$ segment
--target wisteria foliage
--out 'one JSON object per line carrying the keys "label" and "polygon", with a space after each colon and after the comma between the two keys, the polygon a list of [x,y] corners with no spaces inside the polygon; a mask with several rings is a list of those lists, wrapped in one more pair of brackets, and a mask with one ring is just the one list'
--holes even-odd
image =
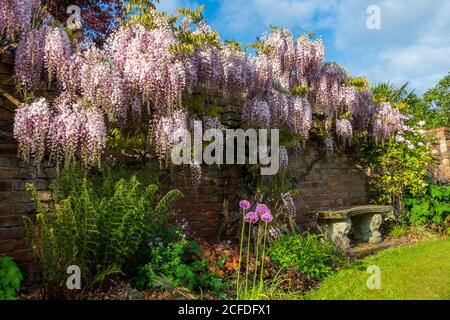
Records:
{"label": "wisteria foliage", "polygon": [[[285,128],[300,141],[307,141],[313,127],[313,119],[316,114],[325,118],[324,146],[328,152],[334,149],[333,134],[345,142],[350,141],[356,131],[371,132],[376,142],[384,141],[402,128],[404,119],[400,112],[386,103],[375,107],[370,91],[357,89],[346,84],[346,72],[337,65],[323,61],[325,53],[323,42],[302,35],[296,39],[289,30],[278,28],[262,37],[267,50],[259,50],[254,57],[224,43],[218,46],[203,45],[196,47],[193,52],[181,54],[172,49],[182,41],[168,24],[160,23],[152,30],[137,24],[121,26],[109,38],[102,49],[92,46],[82,48],[71,43],[63,29],[43,23],[38,29],[29,30],[33,1],[6,0],[0,3],[0,32],[9,36],[21,32],[16,58],[16,78],[26,90],[38,89],[43,79],[60,89],[63,98],[57,99],[51,106],[44,100],[20,107],[16,113],[15,133],[23,157],[42,159],[46,147],[57,162],[71,161],[79,154],[87,166],[98,163],[104,149],[108,125],[112,123],[122,125],[130,119],[134,121],[149,121],[152,142],[160,158],[167,161],[172,145],[171,134],[178,129],[188,129],[189,115],[183,102],[193,92],[202,91],[224,95],[241,94],[245,97],[243,103],[243,118],[247,124],[265,128]],[[213,32],[205,23],[194,25],[193,34]],[[14,21],[9,17],[12,4],[17,5],[18,19]],[[208,125],[221,128],[220,123],[206,118]],[[283,165],[287,165],[287,150],[282,148]],[[185,32],[191,31],[186,20],[183,25]]]}

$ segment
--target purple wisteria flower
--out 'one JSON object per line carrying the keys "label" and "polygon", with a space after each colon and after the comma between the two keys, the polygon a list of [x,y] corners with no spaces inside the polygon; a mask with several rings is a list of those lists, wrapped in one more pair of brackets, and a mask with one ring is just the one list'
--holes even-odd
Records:
{"label": "purple wisteria flower", "polygon": [[266,206],[268,205],[262,204],[258,204],[256,207],[255,211],[258,215],[262,215],[268,213],[270,214],[270,209]]}
{"label": "purple wisteria flower", "polygon": [[269,222],[269,223],[273,221],[273,217],[270,212],[265,212],[265,213],[261,215],[261,221],[265,222]]}
{"label": "purple wisteria flower", "polygon": [[251,203],[247,200],[241,200],[239,203],[240,208],[246,210],[250,209],[251,205]]}
{"label": "purple wisteria flower", "polygon": [[248,212],[245,216],[245,222],[249,223],[256,224],[259,220],[258,214],[254,212]]}

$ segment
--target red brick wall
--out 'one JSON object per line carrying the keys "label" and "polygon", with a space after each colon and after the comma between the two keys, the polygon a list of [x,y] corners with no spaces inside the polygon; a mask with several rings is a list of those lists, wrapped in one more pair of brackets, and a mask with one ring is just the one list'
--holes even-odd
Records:
{"label": "red brick wall", "polygon": [[344,153],[327,154],[323,152],[323,147],[319,144],[311,142],[301,151],[299,156],[294,155],[290,157],[288,170],[290,178],[296,180],[296,190],[298,194],[294,199],[297,209],[297,221],[302,229],[306,229],[315,226],[315,221],[308,218],[306,215],[311,212],[325,209],[346,207],[357,205],[367,204],[369,199],[367,184],[367,177],[364,169],[357,165],[357,161],[351,157],[351,151]]}
{"label": "red brick wall", "polygon": [[22,216],[34,218],[35,210],[35,205],[30,193],[26,191],[26,183],[34,183],[43,201],[49,201],[49,193],[48,188],[50,181],[56,177],[56,171],[52,164],[43,164],[41,172],[38,173],[37,169],[17,159],[17,146],[12,136],[13,120],[15,107],[14,100],[19,98],[16,94],[13,79],[13,57],[2,55],[0,59],[0,256],[5,255],[11,256],[18,262],[20,267],[31,271],[32,253],[23,237]]}

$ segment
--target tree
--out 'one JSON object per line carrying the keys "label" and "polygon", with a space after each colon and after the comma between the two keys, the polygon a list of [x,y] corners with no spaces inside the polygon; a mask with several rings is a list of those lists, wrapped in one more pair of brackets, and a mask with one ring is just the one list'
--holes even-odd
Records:
{"label": "tree", "polygon": [[118,23],[117,18],[123,16],[123,5],[121,0],[104,0],[100,1],[92,0],[79,0],[75,1],[71,0],[45,0],[41,2],[46,8],[47,11],[58,20],[64,23],[68,19],[70,15],[67,11],[68,7],[72,5],[76,5],[80,7],[83,26],[81,31],[84,36],[87,36],[96,43],[102,43],[111,31],[117,27]]}
{"label": "tree", "polygon": [[432,122],[429,124],[433,127],[450,126],[450,71],[449,74],[442,79],[435,87],[427,91],[424,96],[424,100],[427,104],[433,115]]}

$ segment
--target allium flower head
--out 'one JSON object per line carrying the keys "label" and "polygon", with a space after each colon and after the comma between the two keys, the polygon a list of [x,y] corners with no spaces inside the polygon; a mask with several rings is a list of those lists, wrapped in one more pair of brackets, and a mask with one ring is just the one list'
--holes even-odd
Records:
{"label": "allium flower head", "polygon": [[260,215],[263,215],[267,213],[271,214],[270,213],[270,209],[266,206],[268,205],[262,204],[258,204],[256,207],[255,212]]}
{"label": "allium flower head", "polygon": [[248,212],[245,216],[245,222],[255,224],[259,221],[259,217],[257,213],[253,212]]}
{"label": "allium flower head", "polygon": [[250,209],[251,205],[251,203],[247,200],[241,200],[239,203],[240,208],[243,209],[247,210]]}
{"label": "allium flower head", "polygon": [[261,215],[261,221],[265,222],[269,222],[269,223],[273,221],[273,217],[271,213],[269,212],[265,212],[265,213]]}

